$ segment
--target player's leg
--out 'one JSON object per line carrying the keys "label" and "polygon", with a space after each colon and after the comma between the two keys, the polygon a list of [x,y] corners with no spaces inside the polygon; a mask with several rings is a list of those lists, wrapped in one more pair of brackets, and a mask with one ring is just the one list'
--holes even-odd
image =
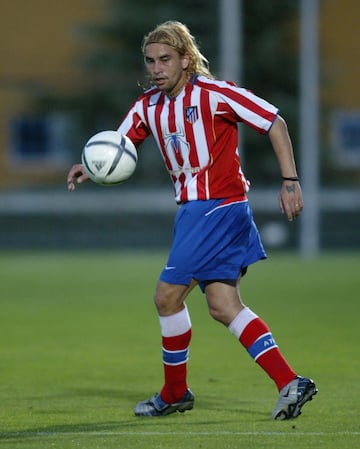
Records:
{"label": "player's leg", "polygon": [[156,289],[155,302],[159,316],[160,325],[162,337],[162,348],[164,372],[164,385],[160,393],[163,400],[168,403],[174,403],[181,399],[188,389],[187,382],[187,366],[190,342],[192,331],[190,317],[185,302],[186,297],[196,284],[194,280],[189,286],[175,285],[159,281]]}
{"label": "player's leg", "polygon": [[194,401],[194,397],[187,384],[187,366],[190,342],[192,333],[190,317],[184,300],[197,283],[194,280],[189,286],[169,284],[159,280],[156,290],[155,297],[155,303],[158,312],[162,337],[162,350],[164,373],[164,384],[159,394],[156,394],[148,400],[138,403],[134,410],[135,414],[141,416],[157,416],[164,415],[178,411],[183,411],[192,409]]}
{"label": "player's leg", "polygon": [[275,341],[268,325],[257,315],[242,303],[239,287],[220,282],[211,282],[206,284],[205,291],[210,313],[212,317],[226,326],[245,348],[258,365],[273,379],[280,393],[279,401],[274,410],[272,417],[276,419],[288,419],[298,416],[301,412],[301,408],[317,391],[316,387],[312,380],[298,376],[282,354]]}
{"label": "player's leg", "polygon": [[296,374],[284,358],[279,349],[267,324],[256,314],[242,303],[238,288],[219,282],[208,284],[205,290],[210,313],[214,318],[223,323],[245,348],[258,365],[262,367],[266,372],[274,381],[279,390],[296,378]]}

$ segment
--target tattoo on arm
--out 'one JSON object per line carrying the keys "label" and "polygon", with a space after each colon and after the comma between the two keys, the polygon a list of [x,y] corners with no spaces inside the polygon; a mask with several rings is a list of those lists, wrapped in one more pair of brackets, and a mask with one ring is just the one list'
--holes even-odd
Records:
{"label": "tattoo on arm", "polygon": [[295,192],[295,184],[291,184],[293,185],[288,185],[287,184],[286,189],[288,193]]}

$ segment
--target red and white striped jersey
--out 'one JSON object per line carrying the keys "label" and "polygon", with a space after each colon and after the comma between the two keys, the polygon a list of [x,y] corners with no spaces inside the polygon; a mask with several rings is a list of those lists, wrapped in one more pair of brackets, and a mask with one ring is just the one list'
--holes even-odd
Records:
{"label": "red and white striped jersey", "polygon": [[245,89],[228,82],[212,80],[198,75],[188,82],[179,95],[170,99],[165,93],[154,87],[142,94],[134,103],[119,126],[118,131],[127,135],[138,147],[147,136],[152,134],[159,148],[174,185],[176,202],[225,198],[246,198],[248,183],[241,169],[238,147],[238,133],[237,122],[243,122],[264,135],[269,131],[279,111],[276,107]]}

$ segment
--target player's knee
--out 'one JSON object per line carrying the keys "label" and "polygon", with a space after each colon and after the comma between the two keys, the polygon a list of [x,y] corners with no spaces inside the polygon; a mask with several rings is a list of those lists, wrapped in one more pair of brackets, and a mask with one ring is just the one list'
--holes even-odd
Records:
{"label": "player's knee", "polygon": [[225,325],[229,324],[228,323],[228,319],[229,319],[226,312],[222,309],[217,308],[209,306],[209,308],[208,308],[210,316],[215,320]]}
{"label": "player's knee", "polygon": [[163,315],[167,308],[168,302],[165,295],[164,294],[157,291],[156,290],[154,297],[154,303],[157,310],[160,315]]}
{"label": "player's knee", "polygon": [[181,311],[183,307],[183,303],[181,295],[179,295],[174,287],[169,284],[160,283],[157,288],[154,297],[154,302],[159,315],[164,316],[171,315]]}

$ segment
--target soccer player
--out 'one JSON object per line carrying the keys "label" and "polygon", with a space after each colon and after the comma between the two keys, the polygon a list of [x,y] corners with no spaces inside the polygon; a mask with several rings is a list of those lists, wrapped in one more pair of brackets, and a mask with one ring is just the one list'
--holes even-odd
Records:
{"label": "soccer player", "polygon": [[[278,162],[282,183],[279,198],[280,209],[290,221],[296,219],[303,208],[302,194],[286,123],[273,105],[231,82],[215,80],[209,70],[207,60],[201,53],[195,39],[185,25],[176,21],[168,21],[159,25],[144,37],[142,49],[150,86],[132,105],[117,130],[128,136],[137,147],[150,135],[154,137],[173,183],[176,202],[180,205],[175,218],[173,242],[167,262],[160,275],[154,298],[160,323],[164,374],[164,383],[159,393],[135,405],[134,414],[140,416],[160,416],[193,409],[194,396],[187,383],[187,367],[192,329],[185,299],[197,284],[205,295],[210,315],[225,326],[274,382],[279,392],[279,398],[271,416],[276,420],[286,420],[300,416],[302,406],[317,393],[316,385],[310,378],[299,376],[284,358],[267,324],[241,300],[239,285],[249,266],[266,256],[247,198],[249,184],[241,168],[238,149],[238,123],[244,123],[257,132],[268,136]],[[86,180],[87,176],[81,164],[76,164],[70,169],[67,180],[69,191],[75,190],[75,184]]]}

